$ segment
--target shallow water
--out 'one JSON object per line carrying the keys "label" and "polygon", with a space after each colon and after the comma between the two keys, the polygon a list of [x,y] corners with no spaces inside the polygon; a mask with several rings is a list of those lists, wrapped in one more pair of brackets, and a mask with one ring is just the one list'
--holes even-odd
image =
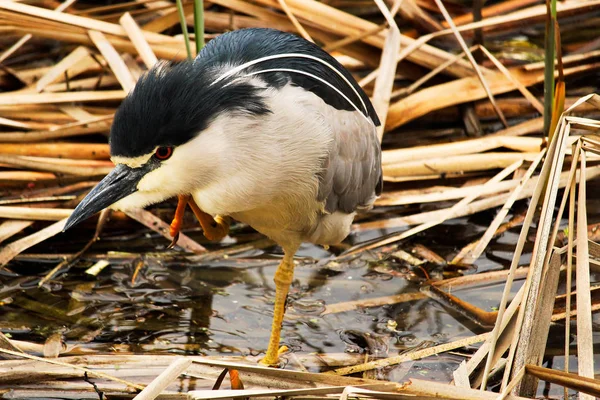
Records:
{"label": "shallow water", "polygon": [[[170,353],[214,355],[259,355],[266,347],[270,332],[274,286],[272,279],[281,253],[277,247],[251,251],[216,260],[192,262],[166,258],[156,254],[127,254],[111,253],[110,264],[95,277],[83,272],[97,260],[90,255],[109,250],[125,251],[160,250],[168,244],[165,239],[148,233],[128,236],[112,231],[71,269],[59,271],[51,280],[39,287],[39,280],[60,261],[24,258],[9,264],[9,271],[0,271],[0,329],[15,339],[42,342],[55,333],[60,334],[67,345],[101,352]],[[422,270],[410,268],[391,258],[368,252],[348,263],[333,262],[334,254],[314,245],[305,245],[300,250],[282,333],[283,342],[297,354],[324,353],[341,359],[343,354],[356,354],[383,357],[396,355],[406,351],[448,342],[485,332],[472,322],[428,298],[402,303],[322,315],[326,306],[349,301],[416,292],[424,278]],[[491,215],[485,213],[474,218],[466,218],[443,224],[407,242],[422,244],[447,259],[484,230]],[[452,378],[452,372],[464,358],[455,352],[383,369],[370,376],[399,382],[414,377],[449,382]],[[518,233],[518,228],[493,241],[486,254],[473,267],[458,273],[440,266],[429,265],[427,269],[432,279],[508,268]],[[498,305],[504,283],[453,290],[453,294],[489,312]],[[35,249],[39,252],[78,247],[88,239],[79,233],[71,236],[68,244],[61,237]],[[368,239],[372,232],[348,238],[349,244]],[[323,371],[323,364],[307,363],[310,371]],[[255,235],[244,230],[236,238],[254,239]],[[527,246],[521,263],[529,262],[531,246]],[[544,394],[561,395],[561,389],[554,387]],[[467,355],[477,349],[476,345],[459,352]],[[132,284],[135,266],[143,264]],[[517,282],[513,289],[514,294],[522,282]],[[289,368],[296,367],[291,359]]]}

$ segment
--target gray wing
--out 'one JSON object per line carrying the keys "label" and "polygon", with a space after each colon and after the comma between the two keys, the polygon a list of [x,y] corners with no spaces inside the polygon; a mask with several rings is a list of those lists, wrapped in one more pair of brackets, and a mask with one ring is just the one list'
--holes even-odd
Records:
{"label": "gray wing", "polygon": [[336,118],[336,124],[332,128],[333,139],[328,157],[324,162],[320,177],[318,200],[325,202],[325,210],[330,213],[337,211],[349,213],[359,210],[370,209],[377,196],[381,193],[382,187],[381,147],[377,137],[375,125],[371,119],[365,118],[357,112],[346,112],[343,118]]}

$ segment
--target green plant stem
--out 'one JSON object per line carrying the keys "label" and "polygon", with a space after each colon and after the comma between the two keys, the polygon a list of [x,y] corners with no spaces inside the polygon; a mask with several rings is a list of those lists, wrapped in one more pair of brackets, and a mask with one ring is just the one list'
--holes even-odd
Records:
{"label": "green plant stem", "polygon": [[176,0],[176,4],[179,16],[182,32],[184,36],[184,40],[186,48],[188,59],[192,60],[192,55],[191,51],[189,35],[187,28],[184,11],[183,7],[182,0]]}
{"label": "green plant stem", "polygon": [[556,6],[556,0],[546,0],[546,2],[548,13],[546,20],[545,41],[545,59],[544,82],[544,131],[546,135],[550,134],[550,129],[552,118],[552,111],[554,100],[554,75],[555,53],[555,23],[557,11]]}
{"label": "green plant stem", "polygon": [[203,10],[204,12],[203,0],[194,0],[194,26],[195,34],[196,54],[200,53],[201,49],[203,48],[205,43],[204,36],[204,19]]}

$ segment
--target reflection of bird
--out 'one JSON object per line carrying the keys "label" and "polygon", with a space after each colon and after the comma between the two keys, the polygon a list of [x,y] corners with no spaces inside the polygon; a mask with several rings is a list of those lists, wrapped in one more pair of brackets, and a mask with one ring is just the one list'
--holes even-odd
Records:
{"label": "reflection of bird", "polygon": [[340,243],[348,234],[356,211],[369,209],[382,188],[381,153],[376,131],[379,120],[368,98],[348,72],[333,58],[317,46],[296,36],[270,29],[248,29],[226,33],[211,41],[195,60],[175,64],[160,63],[142,77],[117,111],[111,131],[110,147],[115,169],[92,190],[71,215],[65,229],[109,206],[119,209],[145,206],[178,195],[184,204],[189,200],[208,237],[217,238],[227,233],[229,217],[248,224],[280,244],[285,254],[275,275],[276,295],[272,334],[264,364],[276,364],[286,297],[293,277],[293,256],[303,241],[326,245]]}

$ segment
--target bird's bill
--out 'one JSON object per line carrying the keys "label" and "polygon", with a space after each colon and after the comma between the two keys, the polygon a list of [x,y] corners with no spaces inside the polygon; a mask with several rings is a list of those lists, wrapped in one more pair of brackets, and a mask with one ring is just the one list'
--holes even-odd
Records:
{"label": "bird's bill", "polygon": [[65,225],[64,231],[131,194],[137,191],[137,184],[148,171],[144,168],[132,168],[123,164],[118,164],[103,180],[97,184],[79,204],[70,216]]}

